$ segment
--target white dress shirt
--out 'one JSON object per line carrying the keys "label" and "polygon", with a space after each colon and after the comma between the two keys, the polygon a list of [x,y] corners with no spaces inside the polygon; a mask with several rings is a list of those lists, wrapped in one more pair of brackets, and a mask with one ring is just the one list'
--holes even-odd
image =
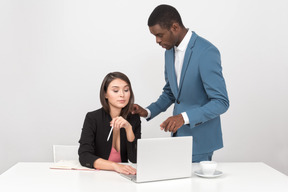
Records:
{"label": "white dress shirt", "polygon": [[[192,35],[192,31],[189,31],[189,28],[188,31],[183,39],[178,46],[179,47],[174,46],[175,56],[175,64],[174,62],[175,68],[175,73],[177,81],[178,88],[179,88],[181,75],[182,71],[183,64],[186,50]],[[182,112],[181,114],[182,114],[184,120],[184,124],[189,124],[189,120],[188,116],[186,112]]]}

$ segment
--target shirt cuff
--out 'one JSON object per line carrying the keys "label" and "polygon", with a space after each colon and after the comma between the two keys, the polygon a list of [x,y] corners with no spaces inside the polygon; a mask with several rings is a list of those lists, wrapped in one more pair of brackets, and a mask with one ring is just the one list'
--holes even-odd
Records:
{"label": "shirt cuff", "polygon": [[146,118],[144,119],[149,119],[151,116],[151,111],[147,108],[144,109],[148,112],[146,113],[148,113]]}
{"label": "shirt cuff", "polygon": [[183,112],[181,113],[184,120],[184,123],[185,125],[190,123],[188,116],[186,112]]}

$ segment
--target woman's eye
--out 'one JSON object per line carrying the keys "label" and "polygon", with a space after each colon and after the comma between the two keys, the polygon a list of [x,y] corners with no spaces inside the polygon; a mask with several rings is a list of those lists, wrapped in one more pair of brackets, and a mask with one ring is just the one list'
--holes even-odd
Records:
{"label": "woman's eye", "polygon": [[113,92],[117,93],[119,91],[117,90],[113,90]]}
{"label": "woman's eye", "polygon": [[129,92],[129,89],[123,91],[128,92]]}

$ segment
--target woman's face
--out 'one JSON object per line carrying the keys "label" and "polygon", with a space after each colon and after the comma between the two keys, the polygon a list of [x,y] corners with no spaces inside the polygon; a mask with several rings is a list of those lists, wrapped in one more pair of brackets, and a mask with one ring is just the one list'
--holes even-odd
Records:
{"label": "woman's face", "polygon": [[121,109],[125,107],[128,103],[130,98],[130,88],[127,82],[124,81],[118,78],[110,82],[109,87],[108,85],[107,91],[105,95],[105,97],[108,101],[108,102],[110,109],[110,110],[117,109]]}

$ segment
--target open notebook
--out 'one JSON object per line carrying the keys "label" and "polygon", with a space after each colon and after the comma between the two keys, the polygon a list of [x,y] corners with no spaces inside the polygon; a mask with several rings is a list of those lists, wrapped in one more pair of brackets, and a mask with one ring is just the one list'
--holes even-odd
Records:
{"label": "open notebook", "polygon": [[77,160],[61,160],[57,162],[52,164],[50,167],[50,169],[55,169],[72,170],[82,170],[95,171],[96,169],[89,168],[82,166],[81,165],[79,161]]}

